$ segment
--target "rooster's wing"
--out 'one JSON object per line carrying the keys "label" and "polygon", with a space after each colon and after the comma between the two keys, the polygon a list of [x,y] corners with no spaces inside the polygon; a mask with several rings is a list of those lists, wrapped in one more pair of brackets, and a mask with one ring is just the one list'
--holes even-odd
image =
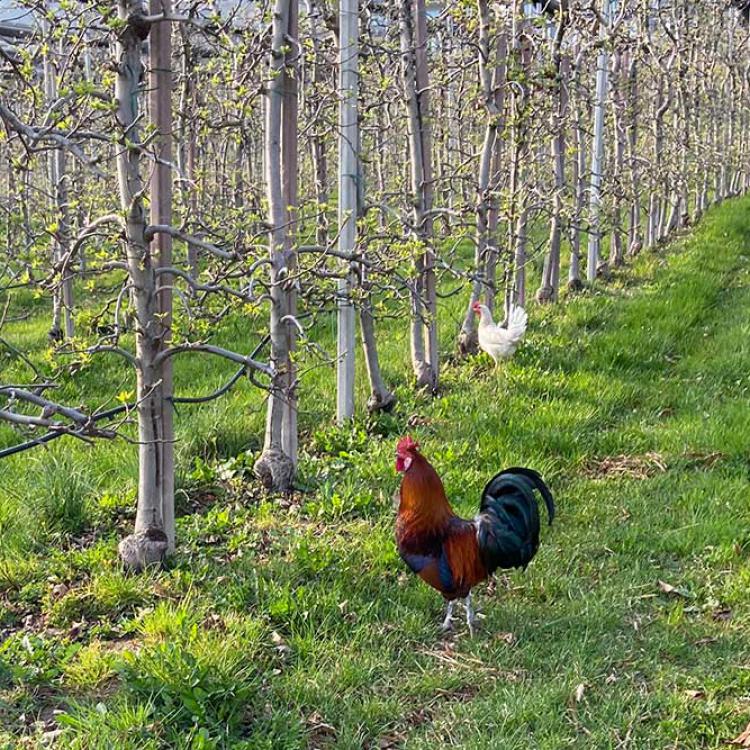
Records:
{"label": "rooster's wing", "polygon": [[439,539],[414,536],[410,538],[402,538],[399,542],[399,554],[413,572],[438,591],[448,600],[466,597],[472,587],[487,577],[487,571],[482,563],[477,541],[477,526],[472,522],[454,517],[442,532]]}

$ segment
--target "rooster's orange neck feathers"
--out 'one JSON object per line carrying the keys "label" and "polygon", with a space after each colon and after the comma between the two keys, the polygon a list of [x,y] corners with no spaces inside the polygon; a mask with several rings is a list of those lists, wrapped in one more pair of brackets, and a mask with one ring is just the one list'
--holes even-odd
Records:
{"label": "rooster's orange neck feathers", "polygon": [[399,515],[410,523],[412,528],[419,527],[425,531],[429,531],[441,527],[454,515],[447,499],[442,481],[434,469],[424,457],[416,451],[410,452],[413,459],[411,465],[404,475],[401,486],[400,497]]}

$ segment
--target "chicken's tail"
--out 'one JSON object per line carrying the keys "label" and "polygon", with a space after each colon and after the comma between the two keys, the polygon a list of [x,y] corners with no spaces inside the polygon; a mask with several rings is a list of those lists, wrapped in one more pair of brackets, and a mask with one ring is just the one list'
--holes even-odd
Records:
{"label": "chicken's tail", "polygon": [[555,517],[555,506],[551,492],[539,474],[534,470],[521,467],[512,467],[499,473],[488,482],[482,494],[480,511],[476,519],[477,527],[477,541],[484,566],[490,573],[499,568],[526,567],[533,558],[539,546],[540,518],[535,491],[539,492],[546,504],[550,525]]}
{"label": "chicken's tail", "polygon": [[504,478],[508,475],[519,475],[526,478],[540,494],[545,503],[548,512],[549,524],[551,526],[556,514],[556,509],[551,491],[538,472],[532,469],[521,467],[511,467],[497,474],[487,485],[482,496],[493,494],[497,489],[494,485],[495,481]]}
{"label": "chicken's tail", "polygon": [[510,341],[514,344],[519,343],[524,337],[527,327],[528,317],[524,308],[517,306],[513,306],[510,310],[507,321],[507,330]]}

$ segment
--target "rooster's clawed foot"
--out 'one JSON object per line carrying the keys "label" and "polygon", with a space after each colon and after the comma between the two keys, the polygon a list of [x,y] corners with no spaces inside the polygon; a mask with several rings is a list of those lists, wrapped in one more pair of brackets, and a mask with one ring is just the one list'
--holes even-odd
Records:
{"label": "rooster's clawed foot", "polygon": [[466,620],[470,635],[470,637],[473,637],[475,633],[476,615],[473,608],[471,598],[471,593],[469,593],[465,599],[464,604],[466,612]]}
{"label": "rooster's clawed foot", "polygon": [[[476,613],[472,605],[471,594],[469,594],[463,601],[466,613],[466,620],[470,636],[473,637],[476,632],[477,621],[481,616]],[[449,632],[453,630],[453,624],[452,624],[455,601],[449,601],[447,605],[446,614],[441,626],[442,632]]]}
{"label": "rooster's clawed foot", "polygon": [[441,626],[441,630],[444,632],[449,632],[453,630],[452,621],[452,617],[455,601],[449,601],[447,607],[446,614]]}

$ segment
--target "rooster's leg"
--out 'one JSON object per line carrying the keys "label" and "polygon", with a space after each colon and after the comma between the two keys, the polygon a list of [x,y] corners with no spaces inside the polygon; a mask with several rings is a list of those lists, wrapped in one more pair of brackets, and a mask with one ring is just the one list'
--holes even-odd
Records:
{"label": "rooster's leg", "polygon": [[453,600],[448,602],[445,619],[444,619],[441,627],[443,631],[448,631],[452,629],[452,618],[453,610],[455,602]]}
{"label": "rooster's leg", "polygon": [[471,599],[471,593],[469,593],[464,601],[466,612],[466,619],[469,631],[471,637],[473,637],[475,632],[474,628],[476,620],[476,618]]}

